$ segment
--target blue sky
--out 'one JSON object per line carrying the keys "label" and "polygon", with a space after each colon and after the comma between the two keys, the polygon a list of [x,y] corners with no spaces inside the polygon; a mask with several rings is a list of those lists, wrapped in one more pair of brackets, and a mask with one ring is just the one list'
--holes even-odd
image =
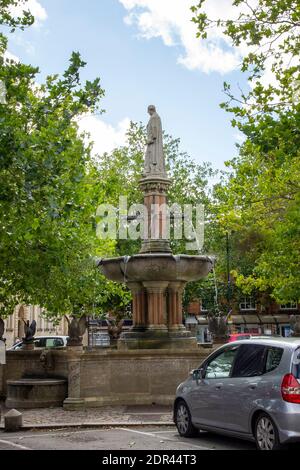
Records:
{"label": "blue sky", "polygon": [[[193,25],[190,21],[189,5],[196,3],[191,0],[160,0],[152,0],[29,0],[32,10],[36,14],[37,24],[26,31],[14,33],[9,43],[9,51],[23,61],[41,67],[40,81],[47,74],[61,72],[66,68],[72,50],[80,51],[87,64],[83,77],[89,80],[99,76],[106,93],[103,106],[106,110],[105,115],[85,119],[82,123],[83,128],[90,131],[97,151],[101,152],[123,143],[125,130],[129,120],[147,122],[147,106],[152,103],[156,105],[166,131],[181,140],[181,148],[199,161],[210,161],[215,168],[223,168],[223,162],[236,154],[235,143],[237,139],[236,131],[231,128],[229,115],[219,108],[219,103],[225,99],[222,90],[224,80],[244,85],[245,79],[237,70],[238,53],[230,49],[228,44],[216,34],[206,46],[196,39]],[[220,11],[221,4],[225,7],[229,0],[208,0]]]}

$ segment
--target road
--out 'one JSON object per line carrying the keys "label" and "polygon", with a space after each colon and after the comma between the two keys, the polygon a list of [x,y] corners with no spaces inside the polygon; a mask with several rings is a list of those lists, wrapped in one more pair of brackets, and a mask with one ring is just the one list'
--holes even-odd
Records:
{"label": "road", "polygon": [[255,450],[255,444],[231,438],[216,435],[209,433],[200,433],[199,437],[187,439],[181,438],[174,427],[144,427],[128,428],[124,427],[111,429],[69,430],[41,431],[30,431],[11,434],[0,432],[0,450],[179,450]]}

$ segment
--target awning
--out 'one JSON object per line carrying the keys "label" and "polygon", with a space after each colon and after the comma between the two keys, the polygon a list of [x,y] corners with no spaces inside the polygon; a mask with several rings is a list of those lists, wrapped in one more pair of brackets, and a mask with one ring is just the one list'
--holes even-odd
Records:
{"label": "awning", "polygon": [[245,324],[245,318],[244,320],[243,316],[239,315],[231,315],[230,318],[231,322],[235,324]]}
{"label": "awning", "polygon": [[275,318],[273,317],[275,316],[269,315],[261,315],[259,316],[261,323],[266,324],[275,324],[277,323]]}
{"label": "awning", "polygon": [[284,315],[284,314],[282,315],[273,315],[273,318],[274,316],[276,322],[280,324],[289,324],[290,322],[290,316],[288,315]]}
{"label": "awning", "polygon": [[251,324],[260,325],[265,324],[263,325],[270,324],[289,324],[290,322],[290,317],[287,315],[232,315],[230,318],[231,323],[236,324],[247,324],[247,325]]}
{"label": "awning", "polygon": [[254,314],[252,315],[242,315],[242,316],[244,319],[245,323],[250,324],[260,324],[261,322],[258,316]]}

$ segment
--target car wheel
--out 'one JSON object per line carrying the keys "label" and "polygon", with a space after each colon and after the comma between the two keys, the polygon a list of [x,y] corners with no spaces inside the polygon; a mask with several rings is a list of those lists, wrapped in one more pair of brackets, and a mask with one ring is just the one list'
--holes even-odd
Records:
{"label": "car wheel", "polygon": [[281,449],[282,447],[279,440],[279,435],[278,430],[274,422],[270,416],[265,413],[259,415],[256,421],[255,428],[255,433],[254,438],[255,436],[256,443],[258,450],[268,450],[268,451]]}
{"label": "car wheel", "polygon": [[197,435],[198,434],[198,430],[194,426],[192,423],[191,416],[189,409],[185,402],[182,400],[177,403],[175,417],[175,421],[177,429],[181,437],[193,437]]}

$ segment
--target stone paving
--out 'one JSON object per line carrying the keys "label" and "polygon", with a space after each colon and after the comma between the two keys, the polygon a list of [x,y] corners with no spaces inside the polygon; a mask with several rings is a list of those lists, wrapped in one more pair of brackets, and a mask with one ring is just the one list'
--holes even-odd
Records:
{"label": "stone paving", "polygon": [[[171,407],[165,406],[154,406],[115,406],[111,407],[107,406],[103,407],[76,411],[66,411],[61,408],[54,408],[27,410],[17,410],[23,413],[23,425],[28,426],[32,426],[71,425],[86,425],[90,424],[97,425],[110,425],[115,423],[122,424],[134,423],[138,424],[157,423],[168,423],[172,424],[172,411]],[[7,411],[3,403],[0,404],[2,417],[0,427],[3,427],[3,416]]]}

